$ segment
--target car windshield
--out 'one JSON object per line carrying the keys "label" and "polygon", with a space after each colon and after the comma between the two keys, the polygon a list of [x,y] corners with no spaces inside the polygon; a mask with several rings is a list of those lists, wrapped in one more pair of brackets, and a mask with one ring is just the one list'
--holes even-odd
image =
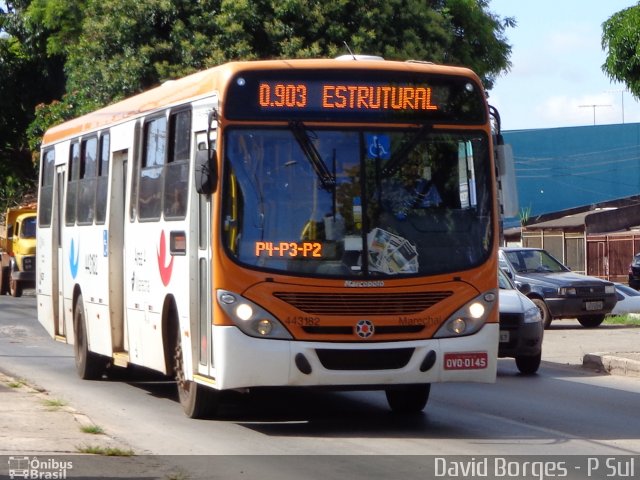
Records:
{"label": "car windshield", "polygon": [[499,288],[501,289],[508,290],[512,290],[515,288],[508,277],[507,276],[501,269],[498,269],[498,278]]}
{"label": "car windshield", "polygon": [[486,260],[492,246],[490,169],[488,139],[484,133],[434,131],[428,127],[382,131],[312,129],[299,123],[282,128],[229,128],[226,132],[222,215],[224,243],[228,254],[237,261],[250,267],[308,275],[345,277],[364,276],[433,274],[467,269]]}
{"label": "car windshield", "polygon": [[511,250],[504,252],[507,258],[518,273],[557,273],[570,271],[570,270],[544,250]]}
{"label": "car windshield", "polygon": [[23,221],[22,225],[22,229],[20,232],[20,238],[35,238],[36,234],[36,216],[27,218]]}

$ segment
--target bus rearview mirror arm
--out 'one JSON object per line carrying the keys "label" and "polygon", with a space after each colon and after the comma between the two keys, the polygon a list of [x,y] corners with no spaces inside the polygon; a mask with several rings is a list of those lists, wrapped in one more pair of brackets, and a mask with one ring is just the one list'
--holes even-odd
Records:
{"label": "bus rearview mirror arm", "polygon": [[217,121],[217,113],[214,109],[209,115],[207,133],[207,143],[199,143],[196,153],[195,162],[195,187],[198,194],[211,194],[215,191],[217,184],[217,152],[215,148],[215,142],[211,142],[211,133],[213,129],[212,125]]}
{"label": "bus rearview mirror arm", "polygon": [[217,154],[216,150],[212,148],[213,149],[205,149],[196,151],[195,166],[195,185],[196,191],[200,194],[210,194],[214,192],[217,184],[217,169],[216,160]]}

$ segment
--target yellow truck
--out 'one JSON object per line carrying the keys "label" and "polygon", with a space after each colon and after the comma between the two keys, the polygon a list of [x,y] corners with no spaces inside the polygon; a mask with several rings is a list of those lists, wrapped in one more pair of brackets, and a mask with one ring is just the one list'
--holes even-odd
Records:
{"label": "yellow truck", "polygon": [[37,216],[35,206],[23,206],[25,207],[9,208],[6,213],[4,224],[0,224],[0,263],[1,267],[0,280],[0,295],[10,294],[15,297],[21,296],[24,288],[31,288],[35,286],[36,264],[36,226]]}

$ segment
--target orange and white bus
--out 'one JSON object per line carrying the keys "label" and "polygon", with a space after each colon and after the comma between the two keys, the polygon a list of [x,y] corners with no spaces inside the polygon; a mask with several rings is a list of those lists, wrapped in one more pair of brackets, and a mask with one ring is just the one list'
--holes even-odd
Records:
{"label": "orange and white bus", "polygon": [[471,70],[417,62],[399,62],[367,57],[324,60],[282,60],[229,63],[179,79],[49,129],[44,136],[41,155],[37,243],[37,317],[54,338],[74,345],[77,372],[83,379],[100,378],[110,366],[140,365],[176,377],[181,405],[190,418],[213,414],[223,391],[266,386],[317,386],[385,391],[392,410],[417,411],[424,409],[433,382],[495,382],[498,338],[497,254],[499,217],[490,114],[482,84]]}

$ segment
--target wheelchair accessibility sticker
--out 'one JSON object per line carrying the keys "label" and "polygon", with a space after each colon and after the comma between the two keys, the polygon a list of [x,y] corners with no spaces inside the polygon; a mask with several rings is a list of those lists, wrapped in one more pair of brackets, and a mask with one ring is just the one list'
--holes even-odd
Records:
{"label": "wheelchair accessibility sticker", "polygon": [[365,134],[365,139],[367,146],[367,150],[369,158],[378,158],[386,160],[390,158],[391,141],[389,135],[379,134]]}

